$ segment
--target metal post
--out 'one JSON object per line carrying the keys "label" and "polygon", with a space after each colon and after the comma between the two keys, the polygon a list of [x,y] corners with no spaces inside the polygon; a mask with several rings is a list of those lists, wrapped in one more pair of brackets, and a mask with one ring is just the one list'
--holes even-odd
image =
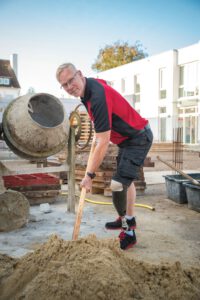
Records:
{"label": "metal post", "polygon": [[70,130],[69,134],[68,153],[68,162],[69,166],[68,177],[68,196],[67,209],[70,213],[71,212],[75,213],[75,200],[76,202],[75,193],[75,128],[71,127]]}

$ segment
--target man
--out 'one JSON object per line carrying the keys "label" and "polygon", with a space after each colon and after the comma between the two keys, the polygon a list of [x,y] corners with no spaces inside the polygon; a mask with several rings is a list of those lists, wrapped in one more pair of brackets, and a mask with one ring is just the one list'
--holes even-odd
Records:
{"label": "man", "polygon": [[133,246],[136,242],[136,237],[135,232],[136,224],[134,210],[134,206],[136,195],[136,189],[133,180],[138,178],[140,168],[143,164],[146,156],[152,144],[153,136],[148,121],[140,116],[119,93],[107,84],[105,80],[84,77],[81,71],[76,69],[74,65],[69,62],[58,67],[56,75],[58,81],[66,92],[76,97],[80,97],[87,110],[90,117],[93,122],[96,135],[96,146],[93,154],[93,158],[89,166],[88,171],[81,183],[81,186],[86,188],[87,192],[91,190],[92,184],[92,180],[95,176],[95,172],[101,164],[106,153],[110,141],[119,147],[119,151],[117,159],[117,169],[111,180],[111,186],[113,202],[119,216],[117,220],[113,222],[109,222],[105,225],[107,229],[121,229],[120,237],[120,248],[124,250]]}

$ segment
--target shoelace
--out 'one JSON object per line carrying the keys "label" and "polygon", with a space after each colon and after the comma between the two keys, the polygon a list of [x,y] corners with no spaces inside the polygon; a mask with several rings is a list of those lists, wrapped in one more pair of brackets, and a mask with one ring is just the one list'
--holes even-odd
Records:
{"label": "shoelace", "polygon": [[124,239],[126,235],[125,231],[121,231],[119,235],[120,240],[123,240]]}
{"label": "shoelace", "polygon": [[122,227],[124,230],[128,229],[128,226],[126,218],[123,217],[122,219],[121,217]]}

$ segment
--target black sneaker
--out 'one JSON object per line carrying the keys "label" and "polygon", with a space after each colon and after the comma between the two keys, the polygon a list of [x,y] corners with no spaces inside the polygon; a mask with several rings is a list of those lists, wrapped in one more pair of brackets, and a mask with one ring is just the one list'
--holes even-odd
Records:
{"label": "black sneaker", "polygon": [[117,230],[122,228],[122,218],[120,217],[118,217],[115,221],[111,222],[107,222],[105,225],[106,229],[113,230]]}
{"label": "black sneaker", "polygon": [[133,229],[133,236],[129,235],[124,231],[121,231],[120,236],[119,234],[120,243],[120,247],[122,250],[126,250],[133,247],[137,242],[135,232]]}
{"label": "black sneaker", "polygon": [[125,229],[134,230],[136,228],[136,224],[135,217],[134,217],[130,220],[124,219],[126,218],[118,217],[115,221],[106,223],[105,225],[106,229],[111,230]]}
{"label": "black sneaker", "polygon": [[126,220],[128,227],[129,230],[133,230],[136,229],[136,221],[134,216],[133,218],[129,220],[127,218]]}

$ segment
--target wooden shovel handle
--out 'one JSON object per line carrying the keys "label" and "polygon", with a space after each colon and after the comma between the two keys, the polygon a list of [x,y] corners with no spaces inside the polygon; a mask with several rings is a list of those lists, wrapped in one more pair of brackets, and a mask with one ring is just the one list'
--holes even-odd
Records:
{"label": "wooden shovel handle", "polygon": [[[80,229],[80,225],[82,217],[83,210],[84,204],[86,193],[86,189],[83,187],[81,190],[81,192],[79,202],[78,209],[77,211],[75,223],[72,238],[73,240],[77,240],[78,238],[79,233]],[[86,172],[88,171],[88,167],[90,164],[93,154],[95,147],[95,145],[96,139],[94,135],[93,139],[87,164]]]}

